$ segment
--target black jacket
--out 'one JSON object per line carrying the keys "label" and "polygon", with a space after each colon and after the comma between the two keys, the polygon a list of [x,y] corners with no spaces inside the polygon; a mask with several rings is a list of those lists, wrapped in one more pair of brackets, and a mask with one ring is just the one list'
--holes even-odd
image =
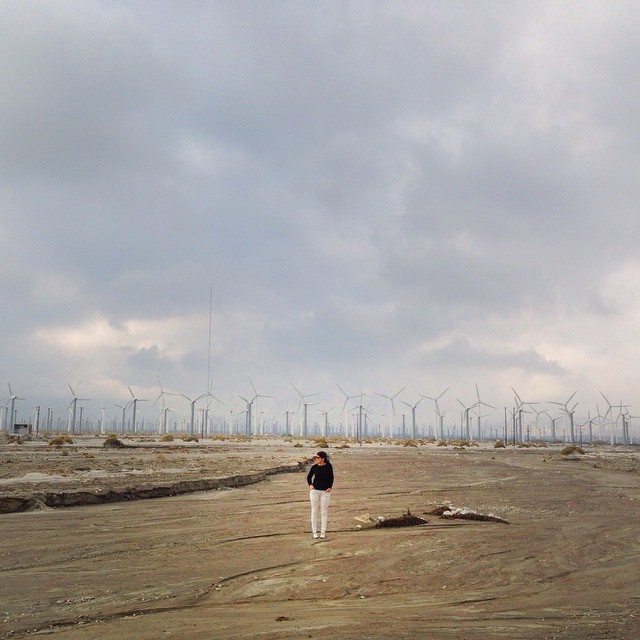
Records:
{"label": "black jacket", "polygon": [[314,464],[311,468],[307,476],[307,485],[313,485],[314,489],[319,490],[324,490],[332,488],[334,480],[333,468],[330,462],[327,462],[323,465]]}

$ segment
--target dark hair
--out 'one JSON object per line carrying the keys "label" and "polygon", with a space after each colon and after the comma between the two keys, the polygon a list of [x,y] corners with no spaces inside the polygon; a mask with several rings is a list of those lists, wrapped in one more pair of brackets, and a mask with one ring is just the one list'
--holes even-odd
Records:
{"label": "dark hair", "polygon": [[325,460],[326,461],[328,461],[328,456],[325,451],[320,451],[318,452],[317,452],[316,456],[321,458]]}

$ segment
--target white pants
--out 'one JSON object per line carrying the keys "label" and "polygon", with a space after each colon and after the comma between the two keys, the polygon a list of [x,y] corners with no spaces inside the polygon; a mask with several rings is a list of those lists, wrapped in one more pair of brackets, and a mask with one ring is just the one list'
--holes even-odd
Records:
{"label": "white pants", "polygon": [[328,514],[328,509],[331,496],[331,493],[326,491],[313,489],[315,490],[310,490],[311,512],[311,525],[312,533],[315,534],[318,532],[317,525],[317,518],[318,510],[320,510],[321,518],[321,533],[326,533]]}

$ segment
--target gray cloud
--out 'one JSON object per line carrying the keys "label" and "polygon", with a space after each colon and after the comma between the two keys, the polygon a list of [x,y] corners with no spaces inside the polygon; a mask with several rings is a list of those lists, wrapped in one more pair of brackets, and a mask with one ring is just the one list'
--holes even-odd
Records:
{"label": "gray cloud", "polygon": [[504,3],[236,2],[34,2],[5,2],[0,9],[0,172],[0,294],[4,307],[0,356],[5,379],[21,384],[33,398],[71,382],[105,398],[131,383],[153,388],[158,373],[169,387],[188,393],[206,380],[210,286],[212,295],[215,383],[231,397],[257,373],[281,390],[295,377],[299,385],[333,387],[336,379],[353,388],[420,388],[457,383],[464,391],[478,382],[504,396],[515,382],[532,393],[562,394],[579,383],[588,397],[603,384],[632,400],[637,384],[632,375],[617,375],[615,363],[640,349],[631,328],[637,309],[633,298],[620,293],[637,286],[638,188],[637,39],[632,28],[639,12],[634,3]]}

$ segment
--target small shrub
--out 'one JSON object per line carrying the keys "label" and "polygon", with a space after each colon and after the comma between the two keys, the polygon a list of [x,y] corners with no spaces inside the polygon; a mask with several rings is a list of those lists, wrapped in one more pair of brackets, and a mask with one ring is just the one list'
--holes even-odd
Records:
{"label": "small shrub", "polygon": [[447,446],[448,443],[446,441],[442,440],[441,440],[437,442],[437,446],[439,447],[443,446]]}
{"label": "small shrub", "polygon": [[194,435],[189,435],[182,437],[182,439],[185,442],[199,442],[199,440],[198,436]]}
{"label": "small shrub", "polygon": [[103,447],[117,448],[121,448],[127,446],[123,442],[119,440],[115,434],[108,434],[103,443]]}
{"label": "small shrub", "polygon": [[73,441],[70,436],[64,434],[54,438],[49,442],[49,446],[53,446],[60,447],[64,444],[73,444]]}
{"label": "small shrub", "polygon": [[170,433],[163,435],[160,439],[161,442],[173,442],[174,438],[175,437],[171,434]]}
{"label": "small shrub", "polygon": [[579,454],[583,455],[585,454],[584,450],[580,447],[576,445],[571,444],[563,448],[560,453],[561,455],[565,456],[573,454]]}
{"label": "small shrub", "polygon": [[411,439],[410,440],[406,440],[403,444],[404,447],[416,447],[416,449],[418,445],[416,441]]}
{"label": "small shrub", "polygon": [[497,440],[494,444],[494,448],[506,448],[506,447],[505,443],[501,440]]}
{"label": "small shrub", "polygon": [[303,446],[303,444],[299,442],[296,442],[293,446],[297,448],[302,448]]}

